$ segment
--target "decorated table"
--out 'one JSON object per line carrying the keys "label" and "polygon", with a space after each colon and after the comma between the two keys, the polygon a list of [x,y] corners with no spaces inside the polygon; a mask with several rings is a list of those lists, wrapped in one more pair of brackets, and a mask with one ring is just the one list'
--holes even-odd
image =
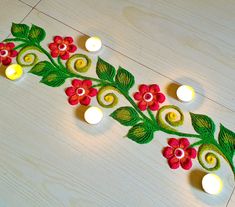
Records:
{"label": "decorated table", "polygon": [[[12,33],[0,42],[1,84],[1,144],[1,169],[0,206],[69,206],[213,206],[226,206],[232,195],[234,187],[235,171],[234,155],[235,148],[234,114],[197,92],[190,86],[181,86],[179,82],[171,80],[109,48],[97,37],[90,38],[56,21],[37,11],[33,11],[29,21],[12,23],[8,30]],[[195,86],[193,80],[190,85]],[[218,115],[221,111],[223,116]]]}

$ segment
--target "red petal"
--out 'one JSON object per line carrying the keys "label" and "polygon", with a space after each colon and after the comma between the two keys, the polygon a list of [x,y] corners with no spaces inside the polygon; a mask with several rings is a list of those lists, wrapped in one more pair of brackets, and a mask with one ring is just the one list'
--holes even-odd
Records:
{"label": "red petal", "polygon": [[149,87],[147,85],[143,84],[139,86],[139,90],[142,94],[149,91]]}
{"label": "red petal", "polygon": [[58,49],[58,45],[55,43],[50,43],[48,47],[49,47],[50,50],[53,50]]}
{"label": "red petal", "polygon": [[193,159],[196,158],[197,154],[196,149],[193,148],[189,148],[185,151],[188,153],[188,157]]}
{"label": "red petal", "polygon": [[71,96],[75,95],[76,91],[77,90],[73,87],[68,87],[65,91],[65,92],[67,96]]}
{"label": "red petal", "polygon": [[153,104],[149,106],[149,108],[150,110],[155,111],[159,109],[159,106],[158,102],[154,101],[156,102],[153,102]]}
{"label": "red petal", "polygon": [[1,42],[0,45],[0,50],[4,49],[5,48],[5,44]]}
{"label": "red petal", "polygon": [[175,138],[170,138],[168,142],[169,145],[173,148],[178,148],[179,146],[179,141]]}
{"label": "red petal", "polygon": [[54,42],[58,44],[62,43],[63,42],[63,38],[60,36],[55,36],[54,38]]}
{"label": "red petal", "polygon": [[81,104],[86,106],[90,104],[91,100],[90,97],[86,96],[80,101]]}
{"label": "red petal", "polygon": [[90,88],[92,85],[92,81],[90,80],[83,80],[82,82],[82,86],[85,87]]}
{"label": "red petal", "polygon": [[72,44],[73,45],[69,45],[67,51],[71,53],[75,52],[77,49],[77,47],[76,46]]}
{"label": "red petal", "polygon": [[6,58],[2,60],[2,64],[6,66],[10,65],[12,61],[11,58],[7,57]]}
{"label": "red petal", "polygon": [[59,51],[60,50],[56,49],[51,51],[51,55],[53,58],[58,57],[59,53]]}
{"label": "red petal", "polygon": [[188,140],[189,139],[184,138],[180,138],[182,139],[179,139],[179,144],[180,148],[185,149],[188,147],[189,147],[190,143]]}
{"label": "red petal", "polygon": [[79,103],[78,98],[78,96],[76,95],[72,95],[74,96],[69,97],[68,101],[71,105],[75,105]]}
{"label": "red petal", "polygon": [[15,57],[19,54],[18,53],[16,50],[12,50],[9,55],[11,57]]}
{"label": "red petal", "polygon": [[88,95],[91,97],[92,97],[96,96],[98,91],[96,91],[98,90],[94,88],[90,88],[89,91]]}
{"label": "red petal", "polygon": [[171,157],[173,158],[168,159],[168,163],[171,169],[177,169],[179,167],[180,163],[179,159],[175,157]]}
{"label": "red petal", "polygon": [[143,98],[140,92],[136,92],[133,96],[135,100],[139,101],[143,99]]}
{"label": "red petal", "polygon": [[157,99],[159,103],[163,103],[165,100],[165,95],[161,93],[158,93],[157,95]]}
{"label": "red petal", "polygon": [[192,166],[192,162],[190,158],[184,158],[180,160],[181,167],[186,170],[189,170]]}
{"label": "red petal", "polygon": [[174,153],[173,148],[169,147],[165,147],[163,151],[163,156],[168,159],[172,157],[173,155],[173,151]]}
{"label": "red petal", "polygon": [[69,52],[65,51],[66,52],[62,55],[60,55],[60,56],[62,60],[66,60],[69,59]]}
{"label": "red petal", "polygon": [[72,85],[77,88],[81,86],[82,86],[82,81],[78,79],[74,79],[73,81],[72,79]]}
{"label": "red petal", "polygon": [[140,101],[138,104],[139,109],[142,111],[146,110],[147,108],[147,103],[144,101]]}
{"label": "red petal", "polygon": [[65,37],[64,40],[65,43],[69,44],[73,43],[73,38],[69,36],[67,37]]}
{"label": "red petal", "polygon": [[159,86],[157,84],[153,84],[149,86],[149,91],[154,94],[158,93],[160,90]]}
{"label": "red petal", "polygon": [[11,43],[6,43],[5,48],[8,50],[12,50],[15,46],[15,44],[10,42]]}

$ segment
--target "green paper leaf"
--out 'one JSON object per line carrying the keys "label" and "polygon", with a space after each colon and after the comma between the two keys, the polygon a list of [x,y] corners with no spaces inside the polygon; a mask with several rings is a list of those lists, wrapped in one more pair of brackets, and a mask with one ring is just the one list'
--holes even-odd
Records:
{"label": "green paper leaf", "polygon": [[31,29],[30,29],[28,37],[31,41],[39,43],[44,40],[45,36],[46,36],[46,34],[45,30],[35,25],[32,25]]}
{"label": "green paper leaf", "polygon": [[27,38],[28,36],[29,30],[29,26],[28,26],[25,24],[20,24],[12,23],[11,32],[14,37],[23,38]]}
{"label": "green paper leaf", "polygon": [[54,66],[49,62],[47,61],[43,61],[38,63],[28,72],[38,76],[44,76],[51,71],[54,71],[55,70]]}
{"label": "green paper leaf", "polygon": [[103,80],[107,80],[111,82],[113,82],[113,78],[114,78],[116,72],[114,67],[110,64],[105,61],[99,57],[98,58],[98,59],[96,67],[96,72],[98,77]]}
{"label": "green paper leaf", "polygon": [[233,157],[235,150],[235,133],[225,127],[221,124],[220,126],[220,130],[218,139],[219,143],[225,150],[225,151],[229,156],[231,158]]}
{"label": "green paper leaf", "polygon": [[59,71],[53,71],[51,72],[50,72],[44,76],[43,77],[41,81],[40,82],[52,87],[57,87],[62,85],[65,81],[67,77],[67,76]]}
{"label": "green paper leaf", "polygon": [[136,124],[140,119],[140,118],[134,108],[130,107],[121,107],[119,108],[113,112],[110,116],[116,120],[120,123],[125,126],[132,126]]}
{"label": "green paper leaf", "polygon": [[132,140],[140,144],[145,144],[150,142],[153,138],[153,129],[148,126],[144,123],[140,123],[136,125],[131,128],[128,132],[127,137]]}
{"label": "green paper leaf", "polygon": [[129,72],[123,68],[121,67],[120,66],[117,72],[117,76],[116,74],[115,80],[118,85],[122,90],[129,91],[129,90],[134,84],[135,83],[134,76]]}
{"label": "green paper leaf", "polygon": [[215,125],[211,118],[205,115],[199,114],[190,113],[191,118],[193,127],[195,131],[201,135],[202,135],[203,138],[209,138],[213,137],[215,130]]}
{"label": "green paper leaf", "polygon": [[70,75],[66,73],[59,68],[54,67],[50,62],[46,61],[43,61],[38,63],[28,72],[33,74],[35,75],[42,76],[44,76],[43,77],[40,82],[52,87],[57,87],[63,84],[68,77],[70,77]]}

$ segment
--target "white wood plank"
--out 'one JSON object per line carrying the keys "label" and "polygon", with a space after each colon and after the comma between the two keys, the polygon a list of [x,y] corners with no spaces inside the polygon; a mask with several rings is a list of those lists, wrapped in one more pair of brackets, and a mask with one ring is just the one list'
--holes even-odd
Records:
{"label": "white wood plank", "polygon": [[[161,153],[162,148],[166,145],[166,140],[169,136],[162,133],[156,133],[155,138],[149,145],[139,145],[123,137],[128,129],[119,125],[108,116],[112,110],[104,110],[104,120],[100,125],[90,126],[78,119],[78,107],[71,107],[67,102],[63,89],[71,84],[69,80],[63,87],[51,88],[39,83],[39,78],[26,73],[25,78],[18,82],[11,82],[1,76],[0,81],[1,112],[0,127],[0,204],[13,207],[52,206],[84,206],[89,207],[98,206],[102,207],[159,206],[190,206],[194,207],[211,206],[226,206],[234,186],[233,175],[228,166],[222,160],[222,168],[217,172],[223,180],[225,186],[223,192],[216,197],[208,195],[198,188],[200,182],[197,175],[203,170],[195,160],[193,170],[188,172],[181,170],[171,171]],[[166,93],[170,80],[142,66],[105,46],[99,54],[88,55],[92,58],[93,64],[89,75],[95,75],[95,65],[98,55],[116,66],[120,65],[130,70],[136,76],[136,84],[145,83],[158,83]],[[197,94],[194,104],[185,105],[169,97],[166,103],[177,104],[186,111],[209,114],[218,125],[220,121],[226,126],[234,130],[235,121],[233,112]],[[81,34],[54,20],[37,11],[33,11],[24,22],[28,24],[33,23],[46,28],[47,36],[44,46],[52,40],[53,34],[70,35],[80,38]],[[185,125],[182,129],[186,131],[192,131],[187,113]],[[128,104],[120,96],[120,105]],[[92,105],[98,105],[93,99]],[[132,91],[138,90],[135,87]],[[86,53],[81,49],[81,53]]]}
{"label": "white wood plank", "polygon": [[235,206],[235,193],[234,190],[231,198],[227,206],[227,207],[231,207]]}
{"label": "white wood plank", "polygon": [[22,2],[28,4],[28,5],[33,7],[39,2],[41,1],[39,0],[19,0]]}
{"label": "white wood plank", "polygon": [[0,17],[0,42],[7,37],[10,33],[9,29],[11,26],[12,22],[20,22],[28,13],[31,9],[30,7],[22,3],[17,0],[1,0],[0,3],[0,10],[1,8]]}
{"label": "white wood plank", "polygon": [[235,66],[235,62],[234,58],[235,52],[234,46],[235,42],[234,38],[235,34],[234,26],[235,14],[235,5],[234,1],[218,1],[207,0],[198,2],[193,0],[187,1],[178,0],[174,1],[157,0],[149,0],[145,1],[137,0],[128,1],[124,0],[117,1],[113,0],[104,0],[96,1],[90,0],[84,1],[70,0],[72,1],[50,0],[43,0],[36,8],[83,32],[90,35],[99,35],[107,45],[117,50],[160,73],[177,81],[183,83],[192,84],[197,83],[196,88],[198,92],[223,105],[235,111],[235,93],[234,88]]}

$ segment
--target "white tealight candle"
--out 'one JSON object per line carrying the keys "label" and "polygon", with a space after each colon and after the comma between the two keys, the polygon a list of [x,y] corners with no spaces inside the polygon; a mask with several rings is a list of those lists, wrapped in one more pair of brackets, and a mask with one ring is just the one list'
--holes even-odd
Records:
{"label": "white tealight candle", "polygon": [[23,73],[23,71],[22,67],[18,64],[12,64],[6,68],[5,73],[6,77],[11,80],[16,80],[22,77]]}
{"label": "white tealight candle", "polygon": [[90,52],[96,52],[100,50],[102,46],[102,43],[100,38],[98,37],[91,37],[88,39],[87,40],[85,44],[86,49]]}
{"label": "white tealight candle", "polygon": [[205,192],[207,192],[207,193],[215,195],[220,193],[221,192],[223,187],[223,183],[220,177],[215,174],[210,173],[206,175],[205,175],[202,180],[202,186]]}
{"label": "white tealight candle", "polygon": [[187,85],[183,85],[178,88],[176,93],[179,100],[184,102],[188,102],[192,101],[195,96],[195,92],[193,88],[190,86]]}
{"label": "white tealight candle", "polygon": [[89,108],[85,111],[84,118],[85,119],[87,123],[92,124],[97,124],[101,121],[103,117],[103,113],[101,109],[97,107],[91,107]]}

